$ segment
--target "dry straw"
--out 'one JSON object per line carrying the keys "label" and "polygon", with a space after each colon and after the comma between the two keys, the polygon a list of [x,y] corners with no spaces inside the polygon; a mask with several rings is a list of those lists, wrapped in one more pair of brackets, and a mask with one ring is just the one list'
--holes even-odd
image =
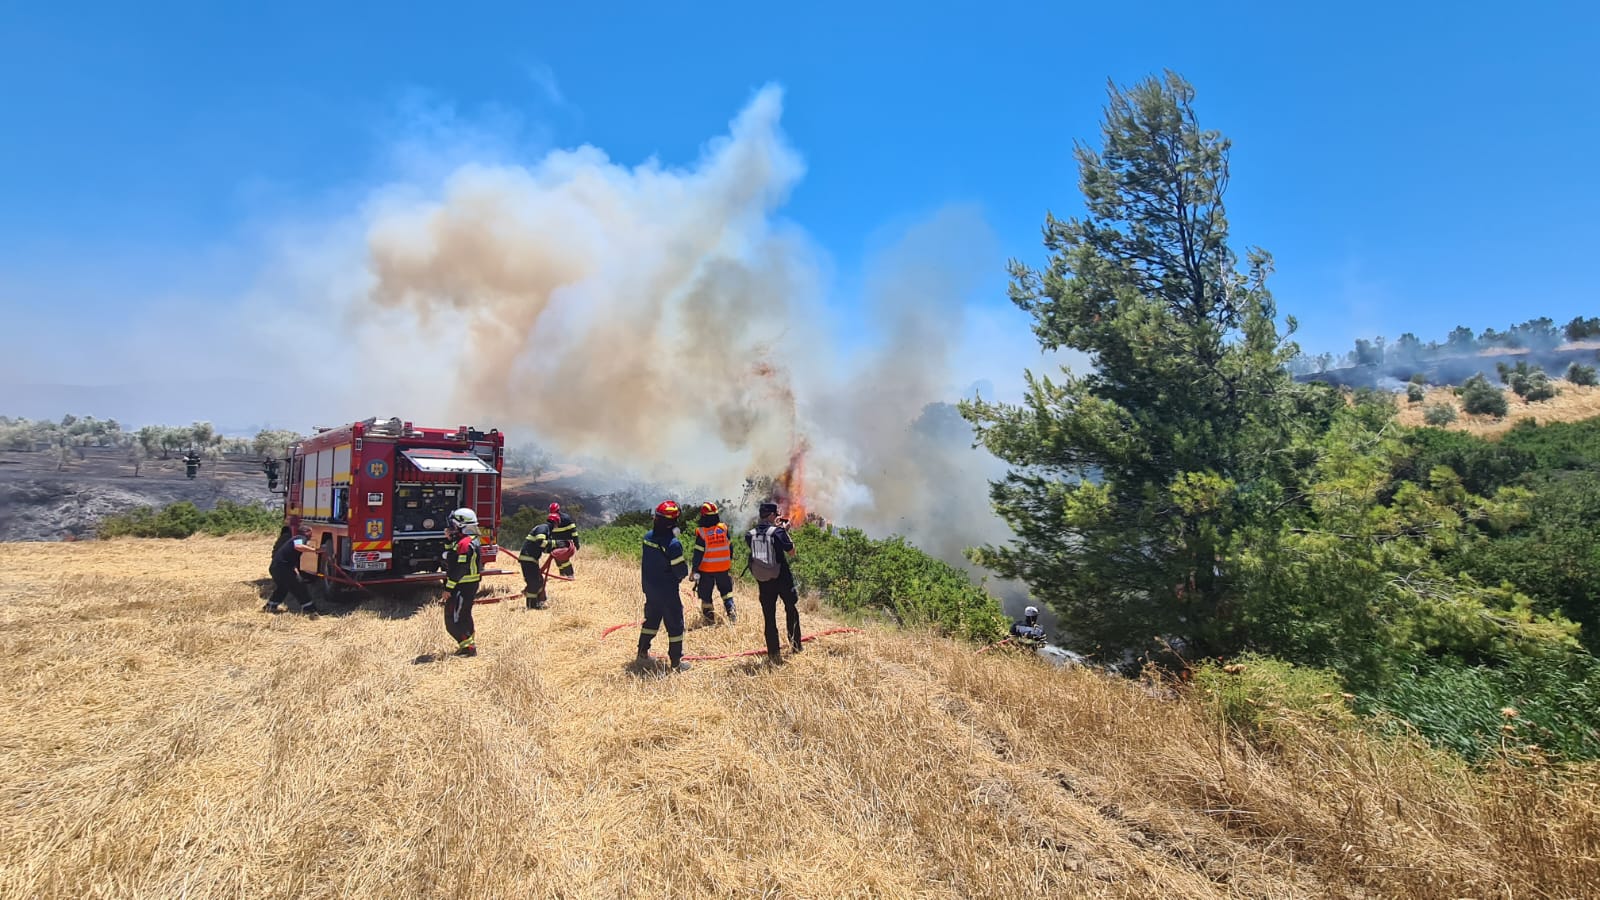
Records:
{"label": "dry straw", "polygon": [[[1357,896],[1498,897],[1600,896],[1600,806],[1594,782],[1533,770],[1476,772],[1420,748],[1302,728],[1297,739],[1267,755],[1220,733],[1202,700],[1156,700],[1132,684],[922,635],[878,629],[820,639],[781,668],[748,659],[702,663],[684,676],[632,670],[634,628],[598,639],[604,626],[638,619],[637,573],[631,562],[579,557],[580,581],[554,585],[550,611],[526,612],[519,601],[478,607],[480,657],[416,662],[449,649],[436,604],[380,601],[314,621],[259,613],[268,543],[256,539],[0,545],[0,848],[0,897],[1225,897]],[[739,625],[692,628],[690,653],[726,652],[760,646],[760,614],[744,596]],[[835,625],[814,609],[806,614],[807,632]]]}

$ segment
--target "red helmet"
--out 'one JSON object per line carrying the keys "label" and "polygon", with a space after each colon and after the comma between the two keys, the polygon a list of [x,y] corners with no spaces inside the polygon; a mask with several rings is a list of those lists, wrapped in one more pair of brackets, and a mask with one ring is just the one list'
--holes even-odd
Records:
{"label": "red helmet", "polygon": [[676,520],[680,514],[680,509],[678,505],[675,501],[667,500],[659,504],[655,510],[655,515]]}
{"label": "red helmet", "polygon": [[558,514],[561,508],[559,502],[553,502],[548,506],[548,511],[552,514]]}
{"label": "red helmet", "polygon": [[705,501],[700,507],[700,514],[703,516],[711,516],[716,515],[720,512],[718,507],[713,501]]}
{"label": "red helmet", "polygon": [[561,518],[560,514],[556,512],[551,512],[547,517],[547,521],[553,523],[559,523]]}

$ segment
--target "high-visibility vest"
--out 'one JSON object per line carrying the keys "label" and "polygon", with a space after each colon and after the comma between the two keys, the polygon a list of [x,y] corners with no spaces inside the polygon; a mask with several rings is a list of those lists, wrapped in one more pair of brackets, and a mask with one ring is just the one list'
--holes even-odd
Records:
{"label": "high-visibility vest", "polygon": [[727,526],[723,523],[709,528],[696,528],[697,534],[706,547],[701,559],[699,570],[703,572],[723,572],[731,570],[732,560],[731,544],[729,539]]}

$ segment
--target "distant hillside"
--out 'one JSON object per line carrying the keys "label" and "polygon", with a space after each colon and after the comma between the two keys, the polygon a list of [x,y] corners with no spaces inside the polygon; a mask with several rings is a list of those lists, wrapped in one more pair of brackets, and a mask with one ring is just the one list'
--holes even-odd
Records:
{"label": "distant hillside", "polygon": [[1295,375],[1302,382],[1319,381],[1348,388],[1397,389],[1418,372],[1432,385],[1458,385],[1475,374],[1482,373],[1497,383],[1496,363],[1513,365],[1522,360],[1558,377],[1573,362],[1591,366],[1600,360],[1600,342],[1584,341],[1546,350],[1492,348],[1474,353],[1432,358],[1403,356],[1374,364],[1351,366]]}
{"label": "distant hillside", "polygon": [[1430,406],[1443,405],[1454,407],[1458,417],[1444,428],[1485,436],[1503,433],[1520,421],[1532,420],[1540,424],[1580,421],[1600,416],[1600,387],[1578,386],[1558,379],[1553,381],[1561,393],[1552,399],[1529,403],[1507,390],[1503,391],[1508,404],[1508,414],[1502,418],[1468,415],[1462,409],[1460,399],[1450,387],[1433,387],[1425,390],[1424,401],[1410,404],[1401,396],[1397,418],[1400,424],[1414,427],[1424,425],[1425,409]]}

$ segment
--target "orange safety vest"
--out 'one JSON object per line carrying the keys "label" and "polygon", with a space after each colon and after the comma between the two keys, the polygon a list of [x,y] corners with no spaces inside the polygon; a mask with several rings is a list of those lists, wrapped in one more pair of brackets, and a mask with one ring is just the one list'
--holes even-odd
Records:
{"label": "orange safety vest", "polygon": [[706,546],[699,568],[700,572],[725,572],[731,569],[732,561],[731,544],[729,539],[727,525],[719,524],[710,528],[697,528],[696,533]]}

